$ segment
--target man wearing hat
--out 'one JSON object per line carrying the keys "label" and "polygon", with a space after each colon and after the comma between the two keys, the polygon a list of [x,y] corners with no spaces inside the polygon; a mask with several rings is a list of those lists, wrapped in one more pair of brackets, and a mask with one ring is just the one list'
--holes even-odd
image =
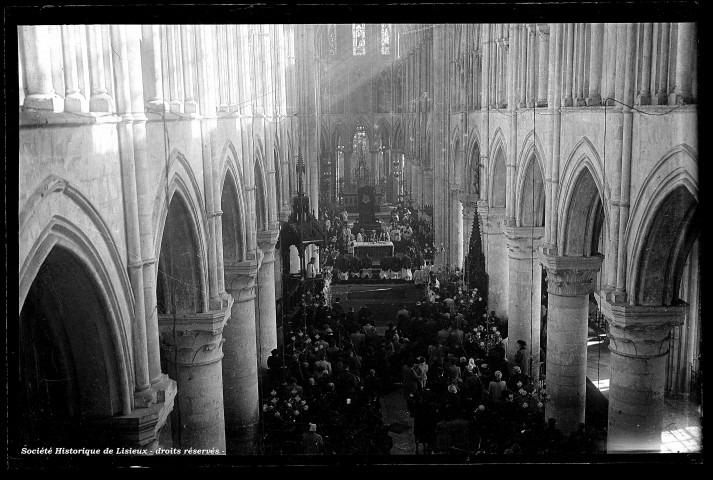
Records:
{"label": "man wearing hat", "polygon": [[316,431],[317,425],[313,423],[309,423],[309,427],[307,432],[302,435],[302,443],[303,453],[309,455],[315,455],[323,453],[323,440],[321,436]]}
{"label": "man wearing hat", "polygon": [[527,343],[523,340],[516,340],[519,345],[519,349],[514,356],[514,364],[520,368],[522,372],[528,372],[526,345],[527,347]]}

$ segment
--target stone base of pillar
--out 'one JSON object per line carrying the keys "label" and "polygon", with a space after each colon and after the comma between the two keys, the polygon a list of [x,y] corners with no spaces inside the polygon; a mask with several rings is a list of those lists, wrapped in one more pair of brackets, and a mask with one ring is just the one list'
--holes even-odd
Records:
{"label": "stone base of pillar", "polygon": [[652,105],[662,106],[667,105],[668,105],[669,97],[666,93],[660,93],[658,94],[652,98]]}
{"label": "stone base of pillar", "polygon": [[527,108],[527,102],[523,101],[521,101],[517,106],[517,108]]}
{"label": "stone base of pillar", "polygon": [[169,110],[168,103],[158,98],[155,98],[150,100],[147,104],[147,109],[152,112],[165,112]]}
{"label": "stone base of pillar", "polygon": [[587,107],[588,106],[601,106],[602,102],[601,95],[597,94],[594,94],[589,96],[586,100]]}
{"label": "stone base of pillar", "polygon": [[176,113],[174,114],[183,113],[183,106],[182,102],[174,100],[173,100],[169,102],[169,109],[171,113]]}
{"label": "stone base of pillar", "polygon": [[584,106],[586,106],[586,102],[584,98],[577,98],[575,104],[575,106],[579,107]]}
{"label": "stone base of pillar", "polygon": [[96,426],[100,431],[101,436],[108,442],[107,446],[114,448],[120,447],[133,448],[144,450],[146,454],[151,454],[158,446],[158,442],[161,431],[174,407],[174,400],[177,394],[177,383],[163,374],[163,379],[150,387],[155,392],[157,401],[143,408],[136,408],[128,415],[114,417],[96,422]]}
{"label": "stone base of pillar", "polygon": [[92,112],[96,112],[109,113],[115,111],[114,102],[112,98],[107,94],[99,94],[91,97],[89,101],[89,110]]}
{"label": "stone base of pillar", "polygon": [[506,101],[502,101],[498,103],[497,106],[498,109],[506,109],[508,106],[508,102]]}
{"label": "stone base of pillar", "polygon": [[612,106],[616,106],[616,103],[613,98],[609,97],[607,97],[605,104],[607,107]]}
{"label": "stone base of pillar", "polygon": [[196,101],[194,100],[187,100],[184,104],[184,113],[189,114],[196,114],[198,111],[198,105]]}
{"label": "stone base of pillar", "polygon": [[570,98],[565,98],[564,101],[564,107],[572,107],[573,105],[573,100],[570,96]]}
{"label": "stone base of pillar", "polygon": [[678,92],[675,92],[669,95],[669,105],[675,105],[690,104],[692,99],[691,94],[682,94]]}
{"label": "stone base of pillar", "polygon": [[651,95],[649,94],[638,94],[636,98],[635,103],[638,105],[651,105],[652,101]]}
{"label": "stone base of pillar", "polygon": [[23,108],[28,109],[41,110],[45,110],[57,113],[64,111],[64,100],[60,97],[54,94],[50,94],[46,95],[42,94],[33,94],[25,97],[23,104]]}
{"label": "stone base of pillar", "polygon": [[87,99],[80,93],[74,93],[66,96],[64,100],[64,110],[67,112],[89,112],[89,103]]}
{"label": "stone base of pillar", "polygon": [[538,108],[541,107],[547,107],[548,105],[547,99],[541,99],[537,101],[536,105]]}

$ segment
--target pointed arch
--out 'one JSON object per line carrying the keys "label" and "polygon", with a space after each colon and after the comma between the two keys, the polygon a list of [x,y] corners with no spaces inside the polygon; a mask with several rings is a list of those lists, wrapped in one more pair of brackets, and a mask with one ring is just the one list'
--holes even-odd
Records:
{"label": "pointed arch", "polygon": [[[565,162],[560,181],[561,188],[557,210],[559,228],[557,242],[564,255],[581,256],[589,256],[592,252],[592,246],[595,241],[591,236],[600,231],[604,226],[604,233],[608,232],[606,227],[609,214],[609,195],[605,186],[603,164],[596,149],[590,140],[585,135],[575,146]],[[598,225],[600,221],[604,221],[603,225]]]}
{"label": "pointed arch", "polygon": [[477,130],[473,129],[469,135],[466,149],[463,154],[467,154],[465,160],[465,175],[464,179],[465,183],[464,189],[464,193],[471,195],[480,195],[481,178],[483,167],[481,163],[480,144],[477,138]]}
{"label": "pointed arch", "polygon": [[[93,351],[105,372],[102,382],[102,400],[88,392],[98,403],[89,409],[92,415],[128,415],[133,407],[134,376],[131,337],[134,305],[133,294],[125,267],[117,249],[112,233],[98,212],[82,192],[62,178],[52,175],[42,182],[24,205],[19,216],[19,311],[21,315],[33,283],[48,257],[59,249],[71,256],[94,286],[104,314],[101,322],[98,318],[84,326],[88,329],[97,329],[91,341],[97,349]],[[79,389],[85,391],[98,385],[79,384]],[[140,259],[128,259],[133,263],[140,263]],[[88,335],[89,330],[82,333]]]}
{"label": "pointed arch", "polygon": [[392,149],[400,150],[404,150],[404,134],[401,120],[397,119],[394,126]]}
{"label": "pointed arch", "polygon": [[261,231],[269,228],[269,221],[270,217],[269,212],[269,186],[265,169],[264,158],[262,151],[262,143],[258,136],[256,144],[254,172],[254,183],[253,187],[255,192],[255,207],[257,226],[256,231]]}
{"label": "pointed arch", "polygon": [[246,219],[248,218],[244,194],[245,190],[242,175],[242,169],[239,169],[236,160],[237,154],[232,143],[227,141],[223,154],[224,158],[220,186],[220,195],[221,201],[220,208],[222,212],[223,242],[224,258],[233,259],[240,262],[246,258],[247,232]]}
{"label": "pointed arch", "polygon": [[671,305],[677,295],[682,269],[692,245],[701,229],[698,220],[698,171],[695,151],[689,145],[681,144],[667,151],[656,164],[643,183],[635,199],[626,231],[627,253],[633,260],[629,267],[627,282],[631,302],[640,305]]}
{"label": "pointed arch", "polygon": [[491,207],[506,207],[507,199],[507,190],[506,192],[507,178],[505,144],[499,144],[494,155],[490,161],[491,166],[489,180],[489,201]]}
{"label": "pointed arch", "polygon": [[[386,118],[382,116],[379,120],[376,127],[376,132],[375,143],[379,143],[379,141],[386,139],[385,145],[390,146],[392,142],[391,135],[391,126]],[[377,147],[381,145],[374,145]]]}
{"label": "pointed arch", "polygon": [[168,187],[166,187],[166,178],[162,179],[162,185],[157,192],[154,211],[152,216],[156,234],[154,238],[154,258],[158,260],[160,256],[162,242],[169,206],[175,194],[179,195],[187,211],[187,220],[195,241],[195,245],[198,250],[197,274],[200,281],[202,309],[206,310],[208,297],[207,248],[206,222],[204,205],[197,182],[188,162],[180,151],[174,150],[169,157]]}
{"label": "pointed arch", "polygon": [[518,169],[516,184],[516,196],[515,213],[517,226],[544,226],[545,193],[544,188],[544,171],[542,158],[532,143],[527,152],[527,156],[524,156],[525,162]]}

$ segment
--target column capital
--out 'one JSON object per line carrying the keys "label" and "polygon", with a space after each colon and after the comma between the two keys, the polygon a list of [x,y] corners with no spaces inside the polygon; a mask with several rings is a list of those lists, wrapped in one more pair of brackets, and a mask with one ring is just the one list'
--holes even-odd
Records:
{"label": "column capital", "polygon": [[239,303],[251,300],[255,298],[255,282],[260,263],[258,259],[253,259],[240,262],[227,263],[224,265],[225,283],[226,292],[230,293],[233,297],[235,302]]}
{"label": "column capital", "polygon": [[595,274],[601,267],[603,256],[597,255],[586,257],[560,256],[547,255],[541,251],[539,253],[540,260],[547,271],[547,276],[548,292],[556,295],[567,296],[574,296],[587,295],[592,291],[594,287],[593,283]]}
{"label": "column capital", "polygon": [[624,303],[613,303],[606,300],[600,301],[602,311],[607,321],[610,342],[609,349],[618,354],[634,358],[649,358],[662,356],[667,354],[669,349],[669,337],[672,328],[682,324],[684,321],[686,310],[685,306],[636,306]]}
{"label": "column capital", "polygon": [[278,229],[259,231],[256,233],[258,245],[263,252],[266,252],[274,249],[279,237],[280,230]]}
{"label": "column capital", "polygon": [[508,251],[508,257],[513,259],[528,260],[537,258],[537,253],[544,237],[544,227],[510,227],[504,226],[503,231],[505,234]]}
{"label": "column capital", "polygon": [[477,194],[465,193],[461,193],[459,199],[464,205],[465,208],[467,206],[473,209],[478,205],[479,201],[479,197]]}
{"label": "column capital", "polygon": [[174,319],[172,315],[159,315],[159,329],[163,356],[168,362],[184,366],[199,366],[214,363],[222,359],[223,329],[230,316],[233,302],[231,297],[223,308],[187,317],[181,317]]}
{"label": "column capital", "polygon": [[506,213],[504,207],[487,207],[487,200],[482,199],[478,201],[478,212],[482,220],[482,232],[486,235],[499,235],[503,234],[503,230]]}

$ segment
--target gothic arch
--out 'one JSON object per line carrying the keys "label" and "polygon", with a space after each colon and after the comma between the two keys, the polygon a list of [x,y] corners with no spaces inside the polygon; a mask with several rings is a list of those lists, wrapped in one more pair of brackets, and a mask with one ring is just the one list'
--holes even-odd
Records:
{"label": "gothic arch", "polygon": [[490,161],[491,165],[489,179],[490,184],[489,193],[490,207],[506,207],[507,203],[507,190],[506,192],[507,178],[505,144],[499,144],[492,159]]}
{"label": "gothic arch", "polygon": [[658,161],[642,185],[633,204],[632,212],[626,231],[627,255],[634,260],[630,266],[627,285],[631,293],[630,302],[640,305],[671,305],[676,299],[682,268],[700,229],[697,219],[698,187],[697,170],[697,160],[695,151],[683,143],[671,149]]}
{"label": "gothic arch", "polygon": [[596,150],[591,142],[587,137],[583,137],[574,148],[564,165],[563,171],[561,175],[561,189],[559,195],[560,200],[557,211],[559,228],[557,233],[558,237],[557,242],[564,255],[580,256],[579,255],[589,256],[591,252],[590,246],[594,240],[591,236],[602,227],[597,222],[604,220],[605,232],[609,213],[607,192],[604,182],[604,172],[603,165]]}
{"label": "gothic arch", "polygon": [[[29,198],[20,213],[19,244],[20,248],[19,295],[19,311],[21,315],[32,286],[46,260],[61,251],[78,266],[94,287],[105,320],[82,324],[84,319],[78,318],[82,331],[68,333],[75,336],[87,335],[87,350],[78,351],[77,344],[72,349],[74,358],[81,358],[88,353],[97,356],[97,362],[103,370],[101,380],[90,375],[80,376],[79,391],[92,398],[92,405],[87,407],[86,413],[91,416],[129,415],[133,407],[134,376],[131,337],[134,302],[128,277],[110,230],[96,210],[82,193],[63,179],[55,176],[47,177]],[[87,373],[86,367],[75,362],[74,368]],[[80,379],[90,377],[99,382],[90,384]],[[95,336],[85,329],[97,328]],[[91,392],[99,387],[101,391]]]}
{"label": "gothic arch", "polygon": [[[270,215],[269,209],[270,205],[269,199],[270,189],[265,169],[264,160],[261,148],[258,148],[255,153],[254,178],[255,203],[256,221],[256,232],[269,229]],[[259,143],[259,147],[262,147],[261,143]]]}
{"label": "gothic arch", "polygon": [[392,142],[391,135],[391,126],[386,118],[382,117],[378,122],[376,128],[376,132],[374,148],[378,148],[380,146],[379,142],[385,138],[386,140],[386,145],[390,146]]}
{"label": "gothic arch", "polygon": [[467,151],[467,155],[465,159],[465,176],[463,177],[465,182],[464,191],[465,194],[474,195],[480,195],[480,189],[481,177],[483,166],[481,165],[480,148],[479,142],[469,137],[468,142],[470,144],[464,152],[464,155]]}
{"label": "gothic arch", "polygon": [[[242,169],[238,169],[235,149],[229,142],[224,150],[223,170],[221,175],[220,192],[221,204],[220,208],[223,213],[222,224],[224,230],[224,256],[226,251],[230,252],[235,251],[236,261],[244,260],[246,256],[246,247],[247,243],[245,219],[247,218],[245,200],[243,195],[244,185],[242,178]],[[234,233],[230,235],[225,232],[232,227]],[[231,205],[226,205],[223,201],[232,201]],[[225,242],[226,236],[233,241]]]}
{"label": "gothic arch", "polygon": [[154,241],[154,258],[158,261],[160,255],[162,238],[170,204],[174,194],[178,193],[187,209],[189,226],[193,235],[199,259],[197,274],[200,280],[202,309],[206,310],[208,297],[207,256],[206,242],[207,242],[205,213],[203,207],[204,203],[196,180],[185,157],[179,151],[173,151],[171,157],[168,177],[169,183],[166,189],[165,178],[162,186],[157,192],[152,224],[156,225]]}
{"label": "gothic arch", "polygon": [[516,183],[516,196],[515,213],[517,226],[544,226],[545,193],[544,188],[544,172],[542,160],[532,145],[529,150],[526,163],[522,164],[518,171]]}
{"label": "gothic arch", "polygon": [[331,139],[333,143],[331,144],[335,151],[338,145],[337,143],[341,138],[342,144],[345,148],[351,145],[351,138],[348,134],[348,129],[344,122],[337,120],[334,124],[332,130],[332,135]]}
{"label": "gothic arch", "polygon": [[403,151],[404,147],[404,140],[402,124],[401,120],[397,119],[394,125],[394,130],[392,140],[392,149],[401,150]]}

